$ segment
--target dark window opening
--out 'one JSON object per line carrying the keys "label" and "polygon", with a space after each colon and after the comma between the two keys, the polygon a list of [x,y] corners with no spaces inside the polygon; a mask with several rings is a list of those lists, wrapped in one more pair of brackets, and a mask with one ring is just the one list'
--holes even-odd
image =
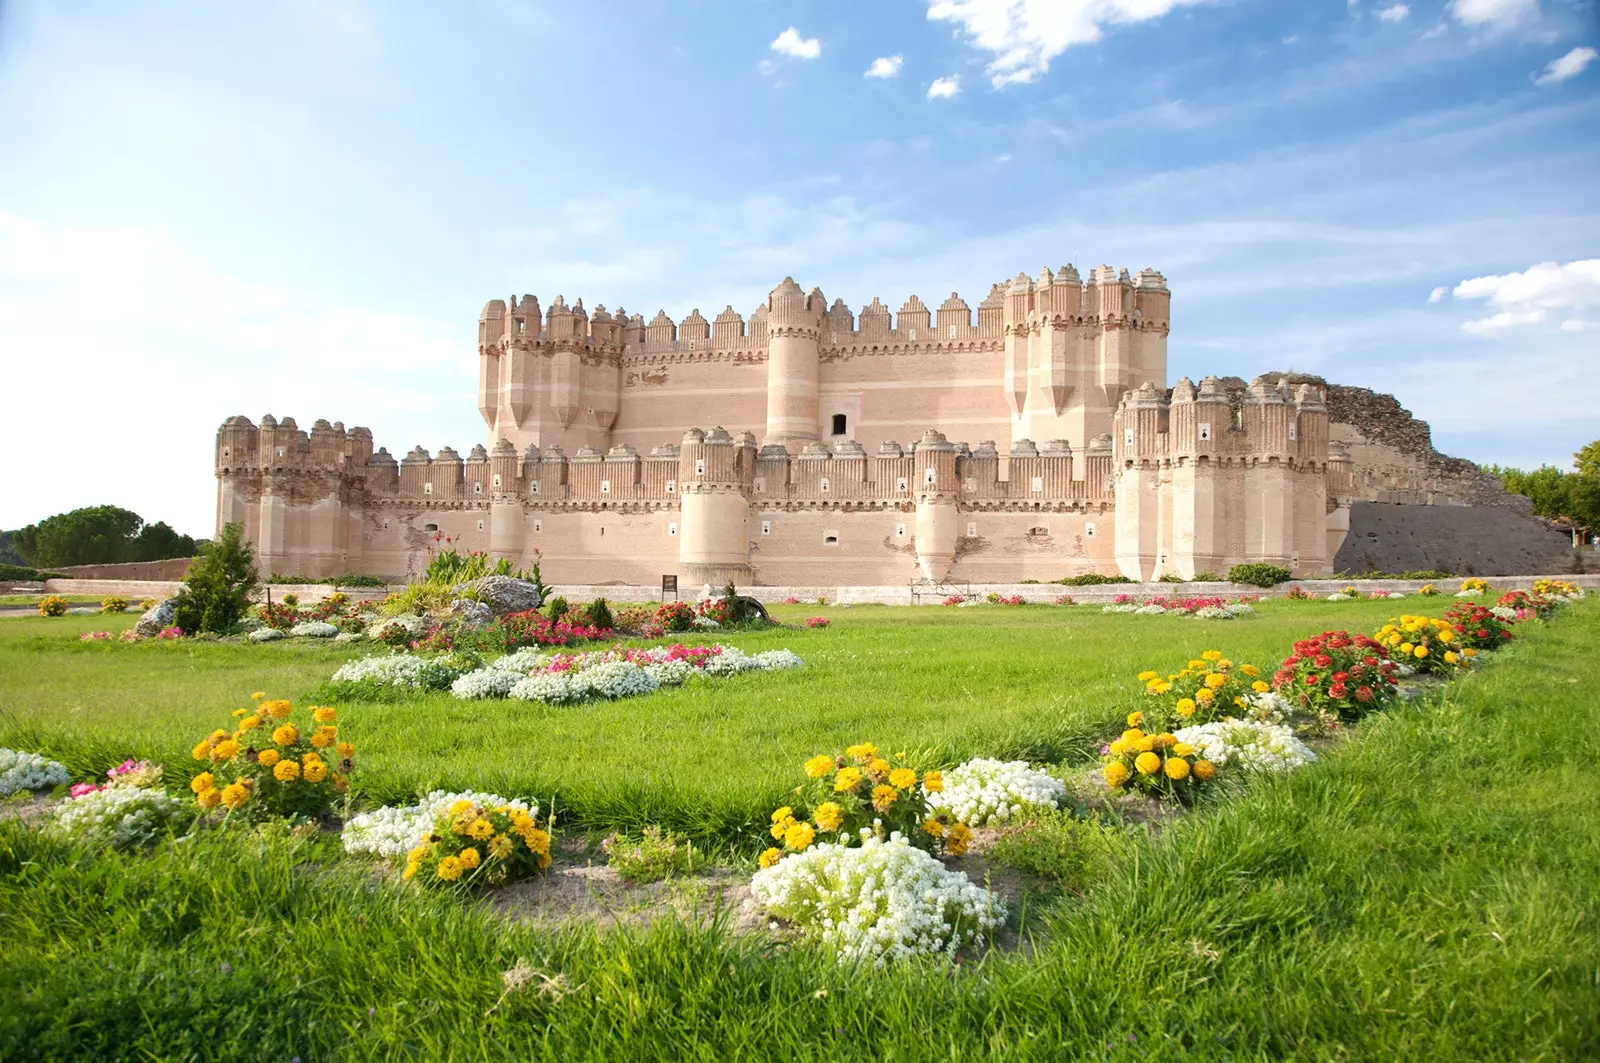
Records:
{"label": "dark window opening", "polygon": [[832,417],[832,434],[836,436],[842,436],[846,434],[847,430],[847,419],[845,414],[834,414]]}

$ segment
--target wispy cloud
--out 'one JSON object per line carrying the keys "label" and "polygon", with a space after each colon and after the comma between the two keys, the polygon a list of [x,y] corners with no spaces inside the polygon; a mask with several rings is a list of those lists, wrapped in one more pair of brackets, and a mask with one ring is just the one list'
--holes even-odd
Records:
{"label": "wispy cloud", "polygon": [[1449,11],[1454,19],[1464,25],[1472,27],[1484,27],[1500,30],[1511,28],[1537,19],[1540,14],[1540,0],[1450,0]]}
{"label": "wispy cloud", "polygon": [[1543,262],[1520,272],[1470,278],[1456,285],[1451,294],[1457,300],[1484,300],[1498,312],[1490,316],[1467,321],[1460,327],[1470,333],[1493,333],[1520,326],[1546,323],[1553,314],[1563,319],[1561,326],[1564,331],[1581,331],[1588,323],[1575,315],[1592,310],[1600,310],[1600,258],[1565,263]]}
{"label": "wispy cloud", "polygon": [[899,55],[876,58],[864,74],[865,77],[883,79],[895,78],[901,71],[903,64],[903,57]]}
{"label": "wispy cloud", "polygon": [[1535,83],[1541,85],[1561,82],[1578,75],[1600,55],[1594,47],[1575,47],[1564,55],[1548,63],[1543,73],[1535,78]]}
{"label": "wispy cloud", "polygon": [[1404,3],[1396,3],[1381,9],[1377,13],[1378,18],[1385,22],[1398,22],[1406,19],[1410,13],[1410,7]]}
{"label": "wispy cloud", "polygon": [[927,99],[937,99],[950,98],[959,94],[961,88],[959,75],[952,75],[947,77],[941,77],[932,82],[927,91]]}

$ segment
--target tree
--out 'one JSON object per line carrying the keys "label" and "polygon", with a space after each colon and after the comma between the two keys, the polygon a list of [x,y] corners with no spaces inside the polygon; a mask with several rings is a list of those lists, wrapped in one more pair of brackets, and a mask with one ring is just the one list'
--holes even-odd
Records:
{"label": "tree", "polygon": [[241,524],[231,523],[224,526],[217,539],[207,545],[200,556],[191,566],[176,600],[174,622],[186,634],[205,632],[222,633],[232,628],[245,616],[259,579],[251,547],[243,539]]}
{"label": "tree", "polygon": [[0,532],[0,564],[7,564],[22,567],[27,567],[27,561],[16,548],[15,541],[16,532],[12,531]]}
{"label": "tree", "polygon": [[1586,445],[1574,455],[1574,471],[1568,472],[1546,465],[1531,471],[1491,466],[1486,470],[1500,478],[1507,491],[1529,497],[1534,513],[1570,530],[1575,548],[1581,545],[1584,536],[1600,528],[1600,439]]}
{"label": "tree", "polygon": [[40,568],[55,568],[74,565],[105,564],[196,556],[198,545],[194,539],[178,533],[163,521],[146,525],[138,513],[107,505],[79,509],[56,515],[11,533],[16,550],[28,565]]}

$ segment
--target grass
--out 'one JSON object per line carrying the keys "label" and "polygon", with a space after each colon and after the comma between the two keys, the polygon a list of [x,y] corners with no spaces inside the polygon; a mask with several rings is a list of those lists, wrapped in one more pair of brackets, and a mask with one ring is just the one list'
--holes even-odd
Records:
{"label": "grass", "polygon": [[[732,834],[759,834],[809,756],[864,740],[916,753],[922,762],[952,764],[976,755],[1076,761],[1088,760],[1141,694],[1133,676],[1147,667],[1168,670],[1207,647],[1270,669],[1294,638],[1336,625],[1370,632],[1400,607],[1440,615],[1451,599],[1408,599],[1403,602],[1263,602],[1256,617],[1227,623],[1101,613],[1098,607],[856,608],[778,607],[776,614],[794,625],[820,612],[834,619],[828,630],[788,629],[727,637],[749,652],[788,646],[809,662],[800,672],[742,676],[629,700],[564,708],[517,702],[462,702],[445,695],[342,706],[341,729],[361,750],[358,786],[371,802],[392,802],[437,788],[487,787],[499,793],[556,798],[571,820],[592,828],[636,830],[655,823],[712,846]],[[163,761],[188,772],[187,751],[256,690],[302,700],[350,656],[373,650],[316,644],[81,643],[61,635],[131,625],[132,619],[70,618],[0,620],[0,691],[27,692],[0,712],[0,744],[45,752],[86,777],[131,756]]]}
{"label": "grass", "polygon": [[[1596,771],[1595,647],[1600,644],[1600,602],[1587,602],[1550,624],[1531,624],[1497,662],[1393,714],[1369,720],[1316,764],[1180,819],[1159,833],[1130,832],[1081,893],[1050,901],[1042,944],[955,968],[921,962],[882,972],[838,968],[823,955],[667,922],[646,930],[536,930],[506,922],[470,901],[376,885],[360,864],[339,858],[332,840],[213,831],[139,855],[84,853],[12,824],[0,824],[0,1058],[275,1059],[1231,1059],[1582,1059],[1600,1056],[1600,911],[1600,772]],[[1242,659],[1238,644],[1318,628],[1322,610],[1227,627],[1142,628],[1183,656],[1209,642]],[[895,625],[920,644],[916,615],[849,612],[834,627],[866,662]],[[970,638],[996,648],[1033,645],[1029,610],[957,613]],[[1036,698],[1086,682],[1081,658],[1060,654],[1054,684],[1012,659],[994,662]],[[522,989],[487,1016],[520,958],[568,985],[564,1000]],[[961,625],[923,613],[934,643],[959,657]],[[995,686],[990,704],[1019,729],[1033,707]],[[1136,657],[1120,617],[1083,617],[1085,630],[1103,623],[1123,642],[1116,672]],[[968,722],[945,720],[944,734],[969,736]],[[930,689],[914,664],[901,662],[912,683]],[[1042,722],[1076,703],[1053,701]],[[883,680],[861,681],[862,700]]]}

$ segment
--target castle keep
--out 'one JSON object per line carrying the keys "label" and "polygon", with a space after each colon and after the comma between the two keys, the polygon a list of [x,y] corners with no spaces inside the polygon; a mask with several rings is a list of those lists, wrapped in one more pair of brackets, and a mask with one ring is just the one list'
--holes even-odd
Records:
{"label": "castle keep", "polygon": [[[425,568],[435,536],[522,562],[539,549],[550,582],[651,584],[674,572],[685,583],[900,585],[912,580],[1002,582],[1114,571],[1143,580],[1265,560],[1307,575],[1327,570],[1346,530],[1352,463],[1330,431],[1324,387],[1274,378],[1166,382],[1170,292],[1161,273],[1094,268],[1085,280],[1070,266],[995,286],[975,310],[954,293],[933,311],[913,295],[894,316],[876,298],[858,314],[786,278],[746,320],[729,307],[709,322],[696,310],[681,322],[556,300],[546,309],[532,296],[490,301],[479,318],[479,404],[489,443],[431,454],[417,446],[398,461],[365,430],[317,420],[308,434],[291,419],[230,417],[217,433],[218,523],[241,522],[264,570],[320,576],[356,571],[398,578]],[[1407,488],[1404,469],[1370,492]]]}

